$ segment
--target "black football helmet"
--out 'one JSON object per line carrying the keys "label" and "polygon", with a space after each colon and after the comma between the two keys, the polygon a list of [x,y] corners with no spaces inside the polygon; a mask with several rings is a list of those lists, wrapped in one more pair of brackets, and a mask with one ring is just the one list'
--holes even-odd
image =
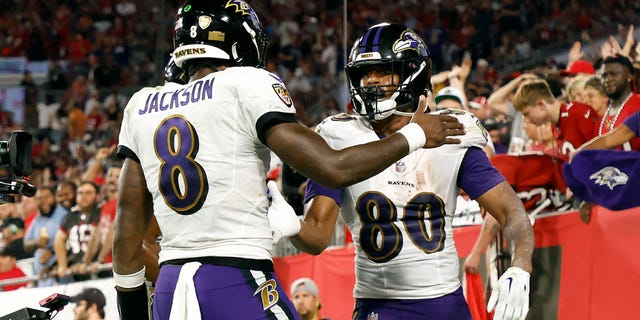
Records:
{"label": "black football helmet", "polygon": [[187,0],[178,11],[174,23],[174,50],[173,55],[177,66],[185,70],[184,62],[189,60],[207,58],[226,60],[230,66],[251,66],[263,68],[266,62],[265,56],[268,40],[261,27],[259,19],[255,11],[244,0]]}
{"label": "black football helmet", "polygon": [[[415,32],[403,25],[386,23],[382,23],[370,27],[354,44],[350,54],[348,63],[345,69],[348,81],[350,94],[354,109],[360,116],[366,116],[373,121],[388,118],[392,113],[408,115],[412,114],[403,111],[416,110],[420,95],[426,95],[430,89],[431,61],[427,45]],[[372,67],[383,68],[399,75],[399,82],[389,86],[361,86],[361,79]],[[384,98],[387,93],[392,93],[390,98]]]}

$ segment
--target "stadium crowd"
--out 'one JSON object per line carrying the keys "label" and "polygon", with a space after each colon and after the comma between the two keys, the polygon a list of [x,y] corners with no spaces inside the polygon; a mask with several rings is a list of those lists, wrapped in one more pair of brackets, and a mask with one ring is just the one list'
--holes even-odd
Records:
{"label": "stadium crowd", "polygon": [[[396,21],[421,32],[429,47],[434,70],[432,81],[436,104],[455,103],[454,107],[472,112],[488,130],[493,146],[487,150],[495,164],[521,195],[540,187],[548,197],[522,198],[529,210],[566,210],[580,207],[561,177],[561,166],[582,143],[613,130],[640,107],[636,92],[640,67],[640,47],[633,26],[640,21],[640,4],[634,1],[551,0],[397,1],[350,1],[347,5],[348,45],[375,21]],[[30,61],[50,61],[46,84],[37,86],[27,71],[21,85],[26,88],[24,124],[15,125],[6,109],[0,116],[0,139],[5,141],[12,130],[23,129],[34,134],[32,183],[39,187],[36,196],[0,205],[3,236],[0,242],[0,280],[25,275],[17,266],[20,259],[33,257],[32,270],[39,276],[38,287],[111,275],[98,266],[110,262],[115,202],[120,162],[114,156],[123,110],[131,93],[143,86],[153,86],[163,82],[156,55],[160,52],[163,66],[169,59],[173,18],[180,1],[120,0],[83,1],[0,0],[1,57],[25,56]],[[264,29],[270,35],[268,69],[282,77],[290,91],[301,122],[311,127],[332,114],[349,111],[344,72],[342,1],[294,1],[274,0],[253,2],[254,8],[263,14]],[[564,113],[551,107],[556,102],[563,107],[580,104],[593,111],[590,131],[566,147],[568,129],[560,124]],[[620,69],[603,73],[611,63],[628,71],[630,100],[602,82]],[[537,81],[553,95],[548,98],[540,94],[527,101],[523,87]],[[541,57],[538,52],[554,48],[568,50],[566,62]],[[542,98],[551,116],[540,121],[524,109],[535,107]],[[541,178],[538,170],[523,178],[517,168],[531,168],[533,163],[550,168],[548,177]],[[628,148],[638,150],[637,140]],[[630,101],[625,113],[619,111]],[[1,290],[16,289],[15,284]]]}

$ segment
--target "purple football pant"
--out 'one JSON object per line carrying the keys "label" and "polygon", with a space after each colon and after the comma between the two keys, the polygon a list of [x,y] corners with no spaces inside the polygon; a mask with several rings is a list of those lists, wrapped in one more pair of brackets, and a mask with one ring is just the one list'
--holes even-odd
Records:
{"label": "purple football pant", "polygon": [[471,315],[467,304],[463,294],[462,287],[450,294],[438,298],[413,300],[407,299],[356,299],[355,308],[353,318],[355,320],[421,320],[425,319],[432,320],[471,320]]}
{"label": "purple football pant", "polygon": [[[212,320],[245,319],[249,320],[268,319],[299,319],[294,307],[281,284],[276,278],[275,273],[207,264],[203,264],[195,274],[194,281],[200,309],[203,320]],[[163,265],[160,270],[153,297],[153,314],[154,320],[169,320],[174,291],[181,267],[180,265]]]}

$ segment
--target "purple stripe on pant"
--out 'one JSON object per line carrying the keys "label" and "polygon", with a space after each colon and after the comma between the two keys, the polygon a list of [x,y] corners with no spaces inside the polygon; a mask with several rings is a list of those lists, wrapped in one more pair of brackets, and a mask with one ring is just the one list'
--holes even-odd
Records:
{"label": "purple stripe on pant", "polygon": [[450,294],[434,299],[418,299],[420,300],[398,299],[389,300],[381,299],[356,299],[354,314],[354,320],[420,320],[424,319],[435,320],[471,320],[470,312],[463,295],[462,288],[457,288],[459,289]]}
{"label": "purple stripe on pant", "polygon": [[[288,298],[285,290],[272,272],[251,271],[232,267],[203,264],[194,276],[194,282],[203,320],[245,319],[250,320],[265,319],[298,319],[294,306]],[[173,295],[181,266],[177,265],[162,265],[154,291],[153,310],[154,320],[169,320]]]}

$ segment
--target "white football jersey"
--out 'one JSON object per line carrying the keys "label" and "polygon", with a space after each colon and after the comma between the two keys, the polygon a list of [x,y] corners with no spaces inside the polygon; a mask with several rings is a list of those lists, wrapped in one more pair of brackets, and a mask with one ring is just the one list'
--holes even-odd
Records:
{"label": "white football jersey", "polygon": [[120,146],[130,150],[127,156],[140,161],[153,202],[153,209],[163,236],[161,242],[160,261],[208,256],[221,256],[257,259],[271,259],[272,237],[267,217],[268,204],[265,180],[270,161],[270,150],[260,141],[256,127],[269,123],[274,114],[295,121],[295,109],[285,86],[278,77],[264,70],[250,67],[231,67],[184,85],[169,83],[163,86],[142,89],[133,96],[126,107],[119,140]]}
{"label": "white football jersey", "polygon": [[[466,135],[461,136],[462,143],[458,145],[446,145],[432,149],[421,149],[408,155],[374,177],[342,190],[341,216],[351,231],[356,248],[356,282],[354,293],[355,298],[400,299],[426,299],[439,297],[455,291],[460,285],[458,277],[459,263],[451,226],[458,193],[456,182],[460,165],[468,148],[474,145],[483,149],[487,142],[487,134],[473,115],[459,110],[445,110],[438,112],[455,116],[465,125]],[[334,149],[342,149],[353,145],[371,142],[379,139],[366,119],[343,114],[328,118],[319,125],[317,130]]]}

